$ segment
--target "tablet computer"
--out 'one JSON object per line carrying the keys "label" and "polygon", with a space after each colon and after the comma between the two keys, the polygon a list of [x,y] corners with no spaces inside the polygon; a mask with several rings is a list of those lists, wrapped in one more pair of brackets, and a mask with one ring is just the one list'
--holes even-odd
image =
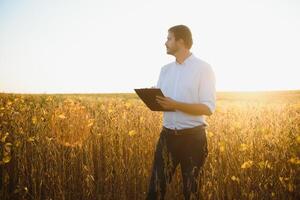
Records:
{"label": "tablet computer", "polygon": [[165,97],[163,93],[160,88],[140,88],[138,89],[134,89],[137,94],[140,98],[146,105],[150,110],[155,111],[174,111],[172,112],[176,111],[171,109],[166,109],[161,106],[156,100],[156,96],[160,96]]}

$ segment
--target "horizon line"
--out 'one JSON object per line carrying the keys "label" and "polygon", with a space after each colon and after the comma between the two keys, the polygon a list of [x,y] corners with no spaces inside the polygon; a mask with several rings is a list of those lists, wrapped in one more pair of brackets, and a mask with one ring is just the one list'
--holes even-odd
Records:
{"label": "horizon line", "polygon": [[[84,92],[86,93],[78,92],[79,93],[73,92],[59,92],[57,93],[53,92],[47,93],[49,92],[35,93],[36,92],[30,93],[11,92],[0,91],[0,95],[3,94],[14,94],[19,95],[17,94],[24,95],[64,95],[62,94],[70,95],[95,94],[135,94],[135,92],[95,92]],[[300,92],[300,87],[299,89],[295,89],[273,90],[219,90],[215,92],[217,93],[257,93],[276,92]]]}

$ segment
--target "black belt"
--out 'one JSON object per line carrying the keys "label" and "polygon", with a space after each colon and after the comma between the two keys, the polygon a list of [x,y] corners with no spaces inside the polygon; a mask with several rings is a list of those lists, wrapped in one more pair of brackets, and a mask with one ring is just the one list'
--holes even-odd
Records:
{"label": "black belt", "polygon": [[191,128],[183,129],[171,129],[167,128],[164,126],[163,125],[163,130],[168,133],[174,135],[178,135],[195,134],[199,134],[199,132],[203,131],[203,129],[204,131],[207,125],[203,124],[201,125],[199,125]]}

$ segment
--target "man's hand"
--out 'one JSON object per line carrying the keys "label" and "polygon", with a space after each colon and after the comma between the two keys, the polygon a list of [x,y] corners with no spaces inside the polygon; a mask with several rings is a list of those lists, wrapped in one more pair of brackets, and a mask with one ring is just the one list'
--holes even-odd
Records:
{"label": "man's hand", "polygon": [[166,97],[156,96],[156,100],[162,107],[166,109],[170,109],[175,110],[177,107],[177,101],[176,101],[169,97]]}

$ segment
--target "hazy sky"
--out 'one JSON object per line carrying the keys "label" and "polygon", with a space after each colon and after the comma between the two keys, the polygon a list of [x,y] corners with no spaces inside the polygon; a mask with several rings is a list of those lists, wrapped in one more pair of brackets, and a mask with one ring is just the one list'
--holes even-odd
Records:
{"label": "hazy sky", "polygon": [[216,83],[217,91],[241,90],[271,90],[300,89],[300,0],[212,0],[202,1],[150,0],[114,0],[82,1],[70,0],[28,1],[0,0],[0,92],[37,93],[61,93],[76,92],[80,93],[97,92],[134,92],[133,88],[150,87],[156,84],[161,67],[166,64],[175,60],[173,56],[166,54],[165,43],[169,27],[180,24],[184,24],[190,27],[193,35],[194,44],[191,50],[196,56],[212,65],[216,75]]}

